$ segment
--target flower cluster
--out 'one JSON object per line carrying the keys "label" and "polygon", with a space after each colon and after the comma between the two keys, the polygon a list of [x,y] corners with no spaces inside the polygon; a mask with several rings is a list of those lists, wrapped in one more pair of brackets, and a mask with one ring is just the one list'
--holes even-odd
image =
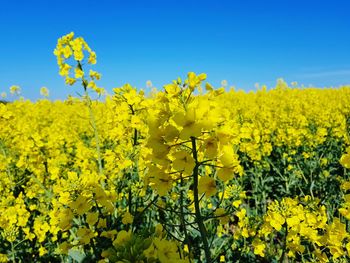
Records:
{"label": "flower cluster", "polygon": [[[97,86],[96,84],[96,80],[100,80],[101,76],[98,72],[90,69],[88,76],[90,77],[90,81],[86,78],[84,70],[83,71],[84,60],[87,56],[87,64],[93,65],[96,64],[96,54],[89,46],[82,37],[78,37],[74,38],[74,33],[72,32],[58,39],[57,45],[55,51],[54,49],[54,54],[57,58],[57,62],[59,67],[59,74],[65,78],[65,82],[69,85],[73,85],[77,80],[81,80],[83,84],[85,89],[90,88],[99,94],[104,94],[104,89]],[[71,66],[70,59],[75,60],[76,64],[75,66]]]}

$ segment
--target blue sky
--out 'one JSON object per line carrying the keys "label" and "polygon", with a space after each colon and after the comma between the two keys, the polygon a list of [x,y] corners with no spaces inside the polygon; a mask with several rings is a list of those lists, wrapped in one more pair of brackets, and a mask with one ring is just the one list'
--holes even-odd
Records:
{"label": "blue sky", "polygon": [[217,87],[224,78],[231,85],[247,90],[253,90],[255,83],[266,84],[270,87],[275,85],[276,79],[282,77],[288,82],[296,81],[306,85],[310,84],[321,87],[350,84],[350,1],[295,0],[263,1],[232,1],[227,0],[205,1],[176,0],[121,1],[117,0],[37,1],[2,0],[0,10],[1,53],[0,72],[0,91],[7,91],[11,85],[19,85],[25,97],[34,100],[40,97],[39,92],[40,87],[45,86],[49,88],[52,99],[63,99],[69,94],[79,90],[79,86],[71,87],[65,86],[64,81],[59,75],[53,50],[59,37],[72,31],[85,39],[97,54],[96,70],[102,73],[102,79],[99,83],[108,90],[129,83],[139,88],[145,88],[146,80],[151,80],[154,85],[159,88],[179,76],[184,78],[189,71],[208,73],[208,82]]}

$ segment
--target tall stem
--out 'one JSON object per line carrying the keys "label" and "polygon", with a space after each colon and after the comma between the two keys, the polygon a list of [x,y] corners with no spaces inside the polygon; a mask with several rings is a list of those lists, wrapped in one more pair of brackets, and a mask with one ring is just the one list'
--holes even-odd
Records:
{"label": "tall stem", "polygon": [[206,260],[206,262],[210,263],[211,261],[210,249],[209,248],[207,234],[206,230],[201,213],[200,208],[199,202],[198,185],[199,168],[200,164],[198,161],[197,151],[196,146],[196,141],[195,137],[191,137],[192,147],[192,151],[193,157],[195,161],[195,166],[193,170],[193,174],[194,184],[193,188],[194,196],[195,216],[198,225],[205,254]]}
{"label": "tall stem", "polygon": [[[90,117],[90,121],[94,131],[94,135],[96,144],[97,158],[99,175],[101,176],[103,173],[102,163],[101,158],[101,154],[99,138],[97,128],[95,117],[92,110],[92,102],[90,97],[87,91],[88,85],[86,81],[83,76],[82,81],[82,85],[84,89],[84,94],[88,104],[89,113]],[[82,65],[80,61],[76,61],[78,62],[78,68],[81,70],[83,70]]]}
{"label": "tall stem", "polygon": [[95,118],[92,109],[92,105],[91,100],[85,89],[85,95],[87,96],[89,112],[90,116],[90,120],[94,131],[94,135],[96,144],[97,157],[98,165],[99,175],[102,175],[103,173],[102,163],[101,158],[101,154],[99,138],[97,128]]}

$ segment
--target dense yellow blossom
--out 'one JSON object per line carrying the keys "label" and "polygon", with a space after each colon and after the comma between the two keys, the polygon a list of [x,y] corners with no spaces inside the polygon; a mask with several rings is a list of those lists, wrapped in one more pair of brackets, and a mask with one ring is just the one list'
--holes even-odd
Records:
{"label": "dense yellow blossom", "polygon": [[[217,89],[205,81],[207,75],[190,72],[184,80],[179,78],[165,85],[163,89],[148,94],[128,84],[113,89],[113,94],[109,95],[97,84],[102,75],[89,67],[96,63],[96,54],[82,38],[70,33],[59,39],[55,51],[60,74],[68,85],[80,85],[85,94],[80,98],[69,97],[66,101],[50,101],[46,98],[33,102],[22,99],[0,105],[0,262],[41,261],[49,262],[83,260],[93,262],[207,262],[211,261],[232,262],[346,262],[350,260],[350,171],[349,127],[350,123],[350,86],[326,89],[289,87],[284,81],[278,79],[277,86],[269,91],[264,87],[254,92],[247,92],[221,87]],[[105,96],[103,100],[93,100],[89,95],[90,90]],[[20,95],[19,86],[11,86],[10,94]],[[42,87],[41,96],[48,97],[48,90]]]}

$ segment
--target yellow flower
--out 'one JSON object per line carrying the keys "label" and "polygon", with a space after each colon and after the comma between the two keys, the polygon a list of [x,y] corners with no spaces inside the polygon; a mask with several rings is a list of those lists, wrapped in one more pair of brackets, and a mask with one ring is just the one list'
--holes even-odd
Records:
{"label": "yellow flower", "polygon": [[269,221],[271,226],[274,228],[278,231],[280,231],[282,227],[282,226],[285,222],[285,218],[281,215],[278,213],[272,212],[270,215]]}
{"label": "yellow flower", "polygon": [[205,195],[208,199],[211,196],[215,195],[217,191],[216,184],[214,179],[208,176],[203,176],[199,178],[198,188],[199,194],[201,194],[205,193]]}
{"label": "yellow flower", "polygon": [[187,174],[189,175],[192,173],[193,169],[195,166],[195,162],[192,156],[187,152],[183,150],[177,152],[172,156],[176,158],[175,159],[173,162],[173,168],[178,171],[184,171],[186,175]]}
{"label": "yellow flower", "polygon": [[346,191],[350,190],[350,182],[348,181],[344,181],[343,183],[342,181],[341,188],[342,190]]}
{"label": "yellow flower", "polygon": [[88,61],[89,64],[96,64],[96,53],[94,52],[90,52],[90,55]]}
{"label": "yellow flower", "polygon": [[107,226],[107,222],[105,218],[99,218],[99,219],[98,223],[97,228],[106,228]]}
{"label": "yellow flower", "polygon": [[130,230],[128,232],[124,230],[120,231],[117,235],[117,237],[113,242],[113,246],[116,247],[121,246],[127,242],[131,239],[132,234]]}
{"label": "yellow flower", "polygon": [[286,219],[286,220],[288,227],[292,227],[296,226],[300,223],[300,219],[299,219],[298,215],[296,215],[291,217],[290,217]]}
{"label": "yellow flower", "polygon": [[113,240],[114,240],[116,235],[117,235],[117,231],[116,230],[113,230],[109,231],[104,231],[101,233],[101,237],[105,237],[110,239]]}
{"label": "yellow flower", "polygon": [[31,231],[30,228],[26,227],[21,229],[24,231],[23,232],[25,233],[26,239],[27,239],[31,241],[35,238],[35,234],[30,232]]}
{"label": "yellow flower", "polygon": [[225,168],[219,168],[217,171],[217,175],[220,180],[225,181],[231,180],[234,176],[234,169],[230,168],[223,167]]}
{"label": "yellow flower", "polygon": [[3,263],[9,262],[11,260],[6,256],[8,255],[0,253],[0,262]]}
{"label": "yellow flower", "polygon": [[155,258],[157,257],[157,253],[155,245],[152,243],[147,249],[143,251],[143,255],[144,254],[146,258]]}
{"label": "yellow flower", "polygon": [[59,227],[64,231],[65,231],[71,228],[73,219],[73,215],[74,217],[72,210],[68,208],[65,208],[59,215]]}
{"label": "yellow flower", "polygon": [[234,151],[231,145],[225,145],[222,149],[222,153],[219,159],[224,167],[229,168],[236,166],[239,162],[238,160],[238,156]]}
{"label": "yellow flower", "polygon": [[204,141],[203,147],[205,152],[205,153],[207,157],[212,159],[216,157],[218,153],[218,146],[216,138],[212,137],[209,138]]}
{"label": "yellow flower", "polygon": [[198,121],[197,111],[194,107],[190,107],[186,112],[179,112],[174,115],[173,119],[177,125],[178,125],[183,128],[181,129],[179,137],[183,140],[187,140],[191,137],[199,137],[201,134],[202,127]]}
{"label": "yellow flower", "polygon": [[164,86],[164,89],[166,92],[167,93],[174,96],[178,94],[180,91],[180,90],[179,86],[175,83],[170,83],[172,84],[168,84]]}
{"label": "yellow flower", "polygon": [[172,188],[173,180],[169,174],[163,172],[157,173],[159,174],[154,175],[156,184],[155,182],[154,188],[158,191],[158,192],[160,196],[165,196],[170,189]]}
{"label": "yellow flower", "polygon": [[155,228],[155,234],[157,237],[161,237],[163,234],[163,226],[161,224],[157,224]]}
{"label": "yellow flower", "polygon": [[65,83],[68,85],[73,85],[76,81],[76,79],[75,78],[67,77],[66,76]]}
{"label": "yellow flower", "polygon": [[240,200],[236,200],[232,202],[232,205],[237,208],[242,204],[242,201]]}
{"label": "yellow flower", "polygon": [[43,256],[48,253],[47,249],[46,248],[41,246],[39,249],[39,255],[40,257]]}
{"label": "yellow flower", "polygon": [[66,59],[67,59],[73,54],[72,50],[70,46],[66,45],[63,49],[63,54]]}
{"label": "yellow flower", "polygon": [[89,72],[89,77],[90,75],[91,79],[94,79],[99,80],[101,78],[101,74],[95,71],[91,70]]}
{"label": "yellow flower", "polygon": [[350,169],[350,154],[346,153],[348,154],[344,154],[341,156],[340,163],[342,166],[348,169]]}
{"label": "yellow flower", "polygon": [[73,39],[74,35],[74,32],[70,32],[70,33],[65,35],[61,38],[62,42],[66,44]]}
{"label": "yellow flower", "polygon": [[97,223],[99,214],[98,212],[90,212],[92,213],[87,213],[86,222],[91,226],[95,225]]}
{"label": "yellow flower", "polygon": [[254,248],[254,254],[258,255],[262,257],[264,257],[265,256],[264,251],[266,247],[266,246],[260,239],[256,238],[255,238],[252,243],[252,244]]}
{"label": "yellow flower", "polygon": [[133,216],[128,212],[126,212],[123,217],[122,219],[122,223],[126,225],[127,224],[132,224],[133,220]]}
{"label": "yellow flower", "polygon": [[60,75],[66,77],[68,77],[70,69],[71,69],[71,66],[67,64],[62,64],[61,66],[60,64],[59,73]]}
{"label": "yellow flower", "polygon": [[76,69],[75,67],[75,78],[82,78],[84,75],[84,71],[77,67]]}
{"label": "yellow flower", "polygon": [[242,221],[246,216],[246,210],[247,209],[243,208],[242,209],[236,212],[236,216]]}
{"label": "yellow flower", "polygon": [[215,211],[214,215],[215,213],[215,217],[216,215],[220,221],[221,224],[227,224],[229,221],[229,217],[230,216],[226,215],[226,212],[224,208],[219,208]]}
{"label": "yellow flower", "polygon": [[329,262],[327,255],[319,249],[315,249],[314,254],[316,255],[318,262],[324,263]]}
{"label": "yellow flower", "polygon": [[77,236],[79,240],[80,244],[89,244],[91,239],[93,238],[95,234],[94,233],[92,230],[84,227],[80,228],[79,228],[77,232]]}
{"label": "yellow flower", "polygon": [[188,75],[188,80],[189,88],[193,91],[201,82],[207,78],[207,75],[204,73],[199,74],[198,76],[193,72],[189,72]]}
{"label": "yellow flower", "polygon": [[43,242],[46,238],[47,237],[46,233],[50,230],[50,227],[48,223],[43,220],[45,219],[41,217],[37,217],[34,221],[33,231],[34,233],[37,237],[39,242]]}
{"label": "yellow flower", "polygon": [[161,263],[167,263],[178,262],[180,258],[179,257],[178,248],[175,242],[170,241],[163,239],[161,240],[156,238],[154,241],[154,244],[157,249],[157,257]]}
{"label": "yellow flower", "polygon": [[70,204],[70,208],[75,210],[78,215],[83,215],[85,213],[90,210],[91,206],[89,202],[85,196],[80,195],[77,199]]}

